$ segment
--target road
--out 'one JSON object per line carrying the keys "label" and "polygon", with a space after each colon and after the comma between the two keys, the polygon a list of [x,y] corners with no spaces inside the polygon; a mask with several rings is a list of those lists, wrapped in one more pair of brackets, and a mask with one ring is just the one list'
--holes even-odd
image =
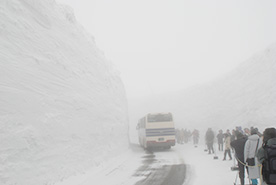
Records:
{"label": "road", "polygon": [[[186,166],[182,157],[178,152],[173,149],[168,150],[160,149],[156,149],[154,150],[148,151],[144,151],[145,153],[143,157],[142,164],[136,171],[134,175],[132,176],[138,176],[143,177],[143,179],[134,184],[137,185],[183,185],[185,181],[186,172]],[[134,144],[133,148],[137,147]]]}
{"label": "road", "polygon": [[199,185],[197,184],[219,185],[223,184],[228,185],[233,184],[237,173],[230,170],[233,165],[233,160],[222,161],[223,152],[218,152],[218,159],[214,159],[214,155],[209,155],[204,150],[204,145],[195,147],[191,144],[177,145],[168,150],[157,149],[152,151],[146,151],[137,144],[132,144],[129,149],[122,154],[106,161],[86,172],[82,174],[74,176],[54,185],[134,185]]}

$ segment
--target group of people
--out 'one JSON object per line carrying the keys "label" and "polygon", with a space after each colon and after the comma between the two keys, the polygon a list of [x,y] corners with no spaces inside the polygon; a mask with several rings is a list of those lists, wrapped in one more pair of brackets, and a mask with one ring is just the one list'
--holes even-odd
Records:
{"label": "group of people", "polygon": [[[224,134],[221,129],[216,136],[218,144],[218,150],[222,152],[224,147],[224,156],[223,160],[226,160],[227,153],[231,161],[232,159],[231,151],[233,151],[238,162],[239,176],[241,185],[245,185],[245,168],[247,172],[252,185],[257,185],[259,178],[262,185],[269,184],[276,184],[276,132],[275,128],[268,128],[264,130],[263,134],[260,133],[257,128],[250,127],[250,129],[246,128],[243,130],[239,128],[232,130],[232,135],[228,129]],[[215,135],[212,129],[210,128],[206,131],[205,139],[209,154],[214,153],[213,143],[215,139]],[[274,158],[270,157],[269,162],[268,159],[268,147],[270,150],[270,155],[274,156]],[[270,169],[274,170],[275,174],[267,174]],[[270,147],[273,146],[274,148]]]}
{"label": "group of people", "polygon": [[188,143],[192,138],[194,145],[197,145],[199,141],[199,131],[196,129],[194,129],[192,133],[190,130],[184,129],[176,129],[176,139],[178,144],[181,144]]}
{"label": "group of people", "polygon": [[181,144],[186,143],[190,140],[190,136],[191,134],[190,130],[185,129],[181,128],[183,129],[176,129],[176,139],[178,144]]}

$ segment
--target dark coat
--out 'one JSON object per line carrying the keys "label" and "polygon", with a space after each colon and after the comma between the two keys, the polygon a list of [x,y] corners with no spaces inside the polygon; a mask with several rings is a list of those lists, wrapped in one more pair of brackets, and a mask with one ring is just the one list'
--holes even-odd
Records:
{"label": "dark coat", "polygon": [[242,138],[235,140],[230,143],[231,147],[234,148],[236,155],[237,158],[242,162],[244,162],[244,147],[247,140],[247,138],[246,137],[242,137]]}
{"label": "dark coat", "polygon": [[[265,159],[265,154],[264,147],[262,147],[258,150],[257,154],[257,158],[260,163],[262,163]],[[275,145],[276,143],[276,138],[271,138],[273,139],[269,139],[266,144],[268,146]]]}
{"label": "dark coat", "polygon": [[217,133],[217,137],[218,143],[223,143],[223,139],[224,137],[223,133],[219,133],[218,135]]}
{"label": "dark coat", "polygon": [[209,144],[214,142],[215,135],[213,131],[212,130],[208,130],[206,133],[205,137],[207,145],[209,142]]}

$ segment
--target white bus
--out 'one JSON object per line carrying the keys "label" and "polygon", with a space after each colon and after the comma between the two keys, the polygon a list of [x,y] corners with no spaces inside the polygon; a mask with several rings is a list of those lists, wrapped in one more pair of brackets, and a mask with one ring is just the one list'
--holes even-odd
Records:
{"label": "white bus", "polygon": [[173,119],[173,117],[171,113],[150,113],[145,116],[138,121],[137,128],[139,137],[139,141],[140,145],[146,149],[153,147],[159,147],[170,148],[170,147],[175,145],[175,129]]}

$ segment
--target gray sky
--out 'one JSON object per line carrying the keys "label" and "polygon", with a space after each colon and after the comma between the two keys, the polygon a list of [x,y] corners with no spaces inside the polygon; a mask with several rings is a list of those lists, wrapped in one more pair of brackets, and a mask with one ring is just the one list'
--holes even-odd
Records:
{"label": "gray sky", "polygon": [[74,10],[76,18],[95,38],[97,45],[105,54],[108,59],[112,61],[120,72],[129,98],[152,95],[183,89],[187,87],[208,82],[230,71],[257,52],[263,50],[271,44],[276,41],[276,0],[197,0],[79,0],[57,0],[57,2],[70,5]]}

